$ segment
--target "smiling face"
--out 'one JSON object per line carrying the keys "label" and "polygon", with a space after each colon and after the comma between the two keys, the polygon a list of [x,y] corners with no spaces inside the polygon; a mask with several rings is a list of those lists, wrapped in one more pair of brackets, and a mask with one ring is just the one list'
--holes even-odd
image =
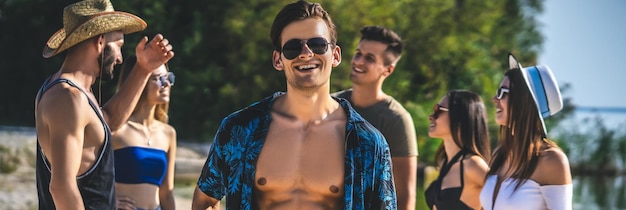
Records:
{"label": "smiling face", "polygon": [[[495,103],[496,111],[496,115],[495,120],[498,125],[506,126],[509,113],[508,112],[508,104],[509,94],[505,93],[501,99],[497,99],[497,95],[493,97],[493,102]],[[499,87],[500,88],[509,88],[510,86],[510,81],[508,77],[504,77],[504,78]]]}
{"label": "smiling face", "polygon": [[384,58],[387,48],[387,44],[377,41],[363,39],[361,40],[351,61],[352,70],[350,76],[352,82],[358,85],[362,85],[382,82],[382,80],[390,74],[392,69],[392,65],[384,65]]}
{"label": "smiling face", "polygon": [[[291,60],[287,59],[282,52],[274,51],[273,56],[274,67],[280,71],[284,71],[287,79],[288,89],[312,90],[316,90],[323,86],[329,86],[329,82],[332,68],[338,66],[341,60],[340,48],[333,44],[328,44],[328,48],[324,54],[315,54],[307,45],[303,45],[300,54]],[[283,30],[281,34],[281,47],[290,40],[296,39],[299,40],[307,40],[320,37],[331,41],[329,29],[326,23],[319,19],[313,18],[308,18],[300,21],[295,21],[287,25]]]}
{"label": "smiling face", "polygon": [[[450,123],[449,116],[449,112],[441,109],[447,109],[449,107],[449,103],[448,96],[444,96],[433,108],[433,113],[429,117],[430,123],[428,133],[429,137],[434,138],[438,138],[445,139],[451,137]],[[442,107],[437,108],[438,104]]]}

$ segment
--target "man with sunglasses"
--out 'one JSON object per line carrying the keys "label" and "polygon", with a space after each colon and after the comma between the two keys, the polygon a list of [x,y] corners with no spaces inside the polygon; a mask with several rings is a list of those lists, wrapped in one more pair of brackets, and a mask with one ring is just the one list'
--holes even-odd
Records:
{"label": "man with sunglasses", "polygon": [[277,93],[230,115],[224,119],[216,135],[193,196],[192,209],[204,209],[215,204],[226,195],[226,209],[396,209],[396,202],[389,149],[383,135],[360,116],[346,100],[330,97],[330,71],[342,61],[340,47],[336,45],[336,29],[330,17],[319,4],[302,1],[298,1],[284,7],[275,18],[270,34],[274,45],[273,65],[276,70],[284,72],[287,82],[287,91]]}
{"label": "man with sunglasses", "polygon": [[415,128],[410,113],[397,101],[382,90],[384,80],[394,72],[396,64],[401,56],[403,46],[401,38],[393,31],[381,26],[367,26],[361,29],[361,38],[351,62],[352,70],[349,75],[353,85],[351,89],[341,91],[333,94],[338,97],[347,99],[354,107],[356,111],[375,127],[382,132],[389,145],[392,158],[394,181],[397,193],[398,209],[415,209],[417,169],[417,144]]}

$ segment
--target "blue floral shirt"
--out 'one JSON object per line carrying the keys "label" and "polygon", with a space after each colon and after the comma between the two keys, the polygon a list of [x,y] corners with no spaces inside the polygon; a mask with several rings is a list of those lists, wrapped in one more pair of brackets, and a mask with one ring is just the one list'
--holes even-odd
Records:
{"label": "blue floral shirt", "polygon": [[[264,143],[271,121],[271,107],[276,98],[285,93],[278,92],[273,95],[251,105],[224,118],[217,132],[205,164],[197,183],[200,190],[210,197],[220,200],[226,195],[226,209],[258,209],[253,193],[256,163]],[[396,209],[396,198],[392,174],[390,153],[389,148],[382,134],[360,116],[345,99],[333,98],[339,102],[347,116],[344,188],[345,192],[344,209],[360,210],[365,209]]]}

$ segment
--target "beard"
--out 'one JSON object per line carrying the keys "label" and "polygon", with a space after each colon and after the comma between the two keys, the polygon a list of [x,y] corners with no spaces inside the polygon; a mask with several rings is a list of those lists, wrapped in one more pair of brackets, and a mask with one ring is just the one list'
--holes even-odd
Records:
{"label": "beard", "polygon": [[101,79],[107,81],[112,80],[114,77],[113,71],[114,71],[115,62],[115,58],[112,54],[113,50],[111,46],[107,45],[105,45],[105,47],[103,51],[100,55],[98,61],[99,64],[101,68],[100,70],[101,72]]}

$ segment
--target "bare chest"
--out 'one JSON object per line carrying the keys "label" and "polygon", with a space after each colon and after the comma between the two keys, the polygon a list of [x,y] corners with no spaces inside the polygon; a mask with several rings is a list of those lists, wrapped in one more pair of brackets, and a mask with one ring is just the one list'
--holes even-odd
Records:
{"label": "bare chest", "polygon": [[317,124],[304,124],[280,119],[272,121],[264,145],[257,161],[255,179],[255,190],[267,201],[286,202],[311,202],[332,203],[343,197],[345,138],[345,120],[340,120],[321,122]]}

